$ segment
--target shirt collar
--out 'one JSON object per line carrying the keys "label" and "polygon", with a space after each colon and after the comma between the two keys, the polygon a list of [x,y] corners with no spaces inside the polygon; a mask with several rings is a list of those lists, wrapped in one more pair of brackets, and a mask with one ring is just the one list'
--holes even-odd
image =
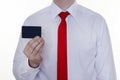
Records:
{"label": "shirt collar", "polygon": [[[54,17],[58,16],[59,13],[63,11],[64,13],[64,10],[63,10],[60,8],[53,2],[51,6],[51,14],[52,18],[56,18]],[[77,9],[76,5],[77,6],[78,5],[77,2],[74,2],[66,11],[68,11],[69,12],[71,16],[76,17]]]}

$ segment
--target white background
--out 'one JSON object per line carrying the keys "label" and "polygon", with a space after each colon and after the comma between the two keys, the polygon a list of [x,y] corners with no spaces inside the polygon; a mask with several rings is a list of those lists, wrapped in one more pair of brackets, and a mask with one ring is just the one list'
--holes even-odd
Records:
{"label": "white background", "polygon": [[[0,80],[15,80],[15,79],[12,72],[12,67],[14,54],[17,46],[20,32],[21,28],[22,25],[24,21],[28,16],[37,11],[51,4],[52,0],[0,0]],[[120,4],[119,0],[77,0],[78,3],[93,10],[94,11],[100,14],[106,19],[110,33],[112,43],[113,51],[113,52],[115,63],[117,75],[118,80],[120,80],[120,11],[119,6],[120,8]]]}

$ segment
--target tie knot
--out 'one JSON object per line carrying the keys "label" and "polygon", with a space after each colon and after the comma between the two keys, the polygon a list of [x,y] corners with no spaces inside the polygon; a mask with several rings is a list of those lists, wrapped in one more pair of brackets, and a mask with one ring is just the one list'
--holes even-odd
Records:
{"label": "tie knot", "polygon": [[59,15],[62,20],[66,20],[65,19],[69,14],[69,12],[67,11],[65,12],[61,12]]}

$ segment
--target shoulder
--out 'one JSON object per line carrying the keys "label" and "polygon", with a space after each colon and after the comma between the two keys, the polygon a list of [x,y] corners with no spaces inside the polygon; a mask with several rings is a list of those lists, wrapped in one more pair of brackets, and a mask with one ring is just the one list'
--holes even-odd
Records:
{"label": "shoulder", "polygon": [[[103,16],[100,14],[92,10],[82,6],[83,5],[78,5],[77,7],[79,18],[80,20],[81,18],[83,22],[91,24],[91,27],[94,27],[98,29],[104,26],[102,26],[103,24],[106,25],[106,22]],[[89,26],[90,26],[90,25],[89,24]]]}
{"label": "shoulder", "polygon": [[103,16],[100,14],[92,10],[85,7],[81,5],[79,5],[77,6],[78,12],[78,13],[86,18],[90,18],[92,20],[104,20]]}
{"label": "shoulder", "polygon": [[102,32],[103,29],[107,28],[107,24],[103,16],[100,14],[92,10],[87,8],[80,5],[77,6],[78,11],[79,19],[83,19],[81,21],[84,23],[88,23],[89,24],[87,28],[91,28],[90,29],[92,28],[96,33]]}
{"label": "shoulder", "polygon": [[25,20],[23,25],[30,25],[28,24],[32,25],[32,23],[37,22],[35,21],[41,20],[46,16],[49,14],[50,6],[49,6],[45,8],[43,8],[43,9],[36,12],[27,17],[26,20]]}

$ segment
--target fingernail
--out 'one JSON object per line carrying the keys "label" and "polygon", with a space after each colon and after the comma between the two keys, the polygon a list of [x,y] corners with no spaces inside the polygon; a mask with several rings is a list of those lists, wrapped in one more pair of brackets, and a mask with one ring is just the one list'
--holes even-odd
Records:
{"label": "fingernail", "polygon": [[39,38],[39,36],[36,36],[36,38]]}

